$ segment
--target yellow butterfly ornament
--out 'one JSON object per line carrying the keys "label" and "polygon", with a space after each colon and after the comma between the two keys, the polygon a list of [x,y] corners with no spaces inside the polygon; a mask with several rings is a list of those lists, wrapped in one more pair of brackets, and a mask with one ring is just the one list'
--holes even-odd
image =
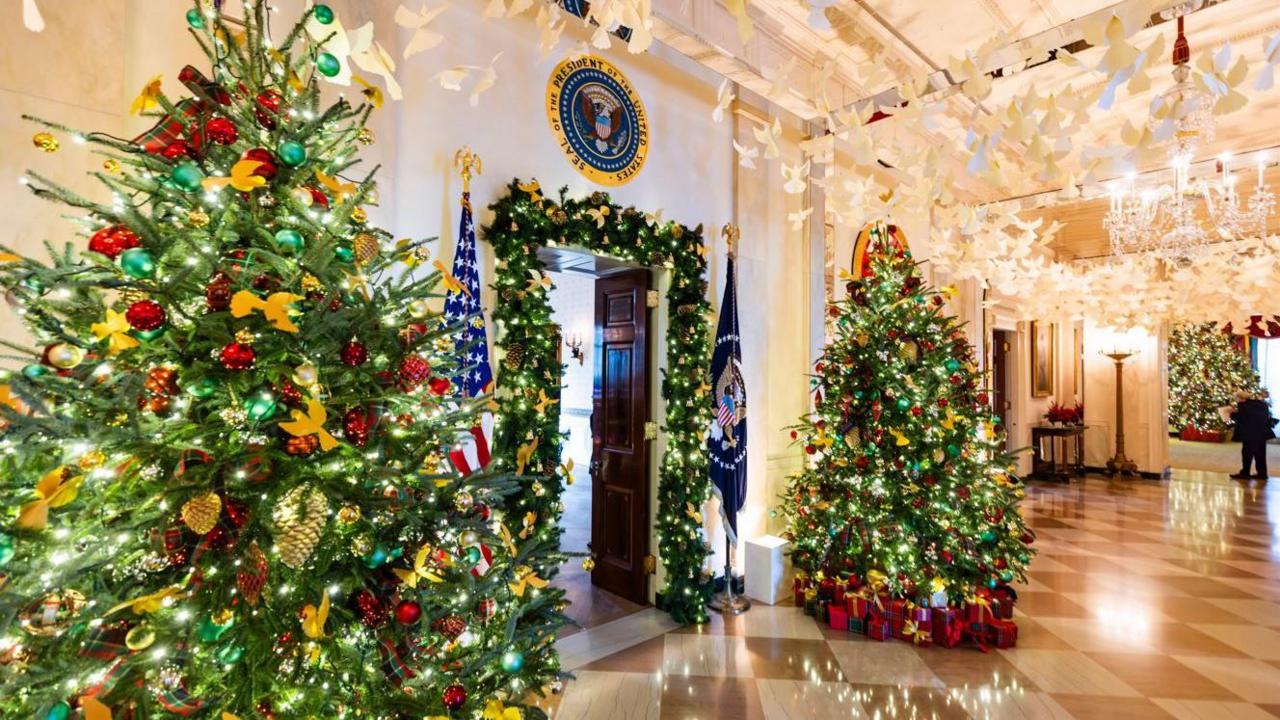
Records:
{"label": "yellow butterfly ornament", "polygon": [[321,449],[325,451],[331,450],[337,447],[339,443],[324,427],[327,417],[327,413],[323,405],[313,397],[307,400],[305,413],[301,410],[291,410],[293,420],[279,423],[280,427],[291,435],[297,437],[314,434],[318,436]]}
{"label": "yellow butterfly ornament", "polygon": [[202,187],[210,193],[221,189],[229,185],[234,189],[243,192],[250,192],[265,185],[267,179],[253,173],[264,164],[255,160],[240,160],[232,166],[230,177],[208,177],[202,180]]}

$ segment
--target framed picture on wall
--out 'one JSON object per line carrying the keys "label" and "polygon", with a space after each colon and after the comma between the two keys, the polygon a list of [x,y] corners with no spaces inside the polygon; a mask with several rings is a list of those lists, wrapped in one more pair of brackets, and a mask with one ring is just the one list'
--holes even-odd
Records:
{"label": "framed picture on wall", "polygon": [[1046,397],[1052,395],[1054,390],[1056,324],[1032,321],[1030,327],[1030,339],[1032,382],[1032,397]]}

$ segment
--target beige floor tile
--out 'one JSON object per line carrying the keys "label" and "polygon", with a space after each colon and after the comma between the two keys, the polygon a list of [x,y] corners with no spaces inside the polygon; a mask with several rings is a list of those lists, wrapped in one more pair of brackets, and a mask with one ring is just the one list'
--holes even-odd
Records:
{"label": "beige floor tile", "polygon": [[1196,624],[1192,627],[1255,658],[1265,660],[1280,660],[1280,633],[1270,628],[1253,625],[1230,625]]}
{"label": "beige floor tile", "polygon": [[756,604],[749,611],[741,616],[743,623],[743,632],[745,636],[802,639],[822,639],[822,633],[818,630],[816,621],[811,617],[805,616],[794,608],[768,606]]}
{"label": "beige floor tile", "polygon": [[1265,626],[1280,625],[1280,603],[1257,599],[1223,599],[1211,598],[1207,601],[1231,613],[1248,621]]}
{"label": "beige floor tile", "polygon": [[662,678],[657,674],[579,671],[574,679],[567,683],[559,709],[555,716],[556,720],[659,720],[662,689]]}
{"label": "beige floor tile", "polygon": [[1245,659],[1175,656],[1176,659],[1248,701],[1262,703],[1280,703],[1280,669],[1260,660]]}
{"label": "beige floor tile", "polygon": [[663,669],[667,675],[689,675],[747,677],[753,677],[751,660],[745,638],[739,636],[679,634],[674,633],[666,636]]}
{"label": "beige floor tile", "polygon": [[756,684],[766,720],[838,720],[848,718],[862,719],[870,717],[853,698],[853,690],[847,683],[839,682],[820,683],[805,681],[770,679],[756,679]]}
{"label": "beige floor tile", "polygon": [[943,683],[917,653],[914,647],[898,640],[891,640],[884,642],[854,642],[830,641],[829,645],[844,674],[845,680],[858,684],[942,687]]}
{"label": "beige floor tile", "polygon": [[1087,620],[1058,618],[1035,618],[1036,622],[1077,650],[1084,652],[1154,652],[1153,634],[1156,623],[1139,615]]}
{"label": "beige floor tile", "polygon": [[1016,648],[999,652],[1042,690],[1052,693],[1135,697],[1139,694],[1133,689],[1093,660],[1076,651]]}
{"label": "beige floor tile", "polygon": [[1245,702],[1202,700],[1168,699],[1154,698],[1153,702],[1178,720],[1276,720],[1273,715],[1252,704]]}
{"label": "beige floor tile", "polygon": [[650,607],[638,612],[602,625],[558,639],[555,647],[560,654],[562,667],[566,670],[572,670],[673,630],[680,626],[666,613]]}
{"label": "beige floor tile", "polygon": [[1072,716],[1058,703],[1046,693],[1023,691],[1002,691],[983,688],[953,691],[953,696],[972,717],[984,720],[1074,720]]}

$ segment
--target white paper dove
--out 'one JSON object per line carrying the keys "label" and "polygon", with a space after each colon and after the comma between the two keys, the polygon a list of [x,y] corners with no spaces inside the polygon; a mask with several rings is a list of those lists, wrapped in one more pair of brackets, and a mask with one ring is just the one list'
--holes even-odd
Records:
{"label": "white paper dove", "polygon": [[429,27],[430,23],[448,8],[447,4],[428,10],[424,3],[419,11],[415,12],[402,5],[397,8],[394,18],[395,23],[402,28],[412,30],[413,34],[405,45],[402,55],[403,59],[407,59],[419,53],[436,47],[444,40],[444,36]]}

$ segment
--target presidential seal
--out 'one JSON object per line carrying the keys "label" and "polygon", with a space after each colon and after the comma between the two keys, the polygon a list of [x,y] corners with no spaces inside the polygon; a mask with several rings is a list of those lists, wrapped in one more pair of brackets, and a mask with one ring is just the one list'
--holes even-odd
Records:
{"label": "presidential seal", "polygon": [[617,186],[630,181],[643,167],[648,149],[648,123],[643,105],[634,88],[620,70],[604,59],[590,55],[560,62],[550,77],[547,89],[547,116],[562,152],[581,174],[602,185]]}

